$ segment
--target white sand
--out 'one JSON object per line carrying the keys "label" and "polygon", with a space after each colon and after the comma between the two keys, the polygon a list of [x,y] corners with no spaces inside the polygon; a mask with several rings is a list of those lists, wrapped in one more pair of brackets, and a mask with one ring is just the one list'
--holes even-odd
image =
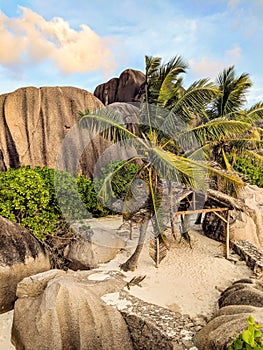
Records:
{"label": "white sand", "polygon": [[[191,235],[193,244],[193,250],[184,242],[173,242],[171,247],[166,257],[161,263],[158,269],[154,267],[154,263],[149,256],[148,249],[148,243],[146,242],[136,271],[125,273],[128,282],[133,276],[146,275],[146,278],[141,282],[142,287],[134,286],[131,287],[130,293],[148,302],[157,304],[168,308],[172,310],[188,314],[193,317],[200,314],[211,316],[217,307],[217,302],[220,292],[232,284],[232,282],[241,278],[250,277],[252,274],[251,270],[247,268],[244,262],[235,264],[227,260],[223,257],[224,253],[224,245],[210,239],[204,236],[199,232],[192,231]],[[12,317],[12,313],[0,315],[0,350],[7,350],[14,349],[9,341],[10,337]],[[103,264],[97,270],[102,271],[119,270],[119,264],[127,260],[130,254],[129,249],[118,254],[116,258],[107,264]],[[105,227],[116,228],[120,227],[121,219],[117,218],[107,218],[98,220]],[[133,242],[126,241],[132,246],[130,250],[132,252],[136,243],[136,237]],[[102,273],[96,277],[100,280],[106,279],[106,274]]]}
{"label": "white sand", "polygon": [[[166,257],[161,263],[159,268],[155,268],[154,263],[149,256],[147,242],[145,245],[136,271],[125,273],[127,277],[127,281],[136,275],[146,275],[146,278],[141,282],[142,287],[135,286],[131,287],[130,293],[148,302],[152,303],[193,316],[200,314],[211,316],[216,309],[220,292],[229,286],[236,280],[251,276],[253,272],[242,262],[234,263],[229,261],[224,258],[224,245],[221,244],[202,235],[201,233],[192,231],[191,235],[193,243],[193,249],[190,248],[186,242],[174,242],[168,252]],[[125,261],[129,256],[128,252],[121,252],[114,260],[107,264],[101,266],[99,270],[118,269],[119,264]]]}

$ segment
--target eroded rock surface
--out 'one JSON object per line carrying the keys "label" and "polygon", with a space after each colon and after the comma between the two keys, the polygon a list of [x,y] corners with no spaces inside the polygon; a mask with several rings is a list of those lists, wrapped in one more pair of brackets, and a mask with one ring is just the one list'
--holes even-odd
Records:
{"label": "eroded rock surface", "polygon": [[0,298],[0,313],[8,311],[12,309],[16,298],[16,288],[18,283],[25,277],[44,271],[49,270],[51,266],[48,254],[42,245],[29,231],[10,221],[0,216]]}
{"label": "eroded rock surface", "polygon": [[84,232],[78,233],[70,242],[68,246],[64,249],[64,255],[69,261],[68,267],[73,270],[84,269],[91,269],[96,267],[102,263],[106,263],[113,259],[119,251],[125,247],[125,243],[115,232],[115,230],[98,228],[93,229],[95,230],[88,230],[86,236]]}
{"label": "eroded rock surface", "polygon": [[142,96],[144,92],[145,76],[142,72],[135,70],[131,69],[127,69],[122,72],[119,78],[112,78],[107,82],[99,85],[95,88],[94,95],[103,102],[104,105],[108,105],[115,102],[132,102],[139,101]]}
{"label": "eroded rock surface", "polygon": [[219,306],[220,308],[211,321],[196,334],[194,341],[199,350],[224,350],[230,344],[237,334],[240,334],[247,326],[247,320],[250,314],[252,315],[257,323],[263,324],[263,288],[262,283],[247,279],[238,281],[224,291],[219,300]]}
{"label": "eroded rock surface", "polygon": [[127,326],[119,311],[105,304],[99,296],[116,291],[123,287],[125,283],[118,278],[110,277],[103,281],[89,280],[89,276],[94,272],[86,271],[79,272],[53,270],[24,279],[18,286],[17,293],[18,299],[15,304],[14,319],[12,334],[12,341],[17,350],[33,350],[37,349],[48,350],[76,349],[80,350],[109,349],[116,350],[123,349],[132,350],[133,348]]}
{"label": "eroded rock surface", "polygon": [[[102,106],[101,102],[93,95],[87,91],[82,89],[71,87],[43,87],[39,88],[31,87],[26,87],[7,94],[0,95],[0,171],[10,167],[17,168],[22,165],[41,166],[55,167],[58,152],[65,137],[71,130],[78,120],[78,112],[87,109],[91,110],[96,109]],[[80,160],[80,172],[90,174],[98,157],[106,147],[104,141],[98,138],[93,140],[93,143]],[[72,145],[71,153],[77,147],[81,140],[77,140]]]}
{"label": "eroded rock surface", "polygon": [[139,350],[146,350],[150,349],[155,350],[169,350],[186,350],[190,349],[194,350],[193,337],[195,334],[206,322],[202,316],[191,319],[188,315],[184,315],[178,312],[174,312],[170,310],[160,306],[148,303],[127,293],[126,291],[122,291],[119,293],[112,293],[102,296],[102,298],[107,304],[116,306],[122,314],[128,326],[133,343],[134,349]]}
{"label": "eroded rock surface", "polygon": [[247,240],[256,245],[257,248],[263,250],[263,233],[262,229],[263,225],[263,189],[258,187],[254,185],[247,185],[244,189],[240,191],[239,197],[250,210],[250,212],[239,212],[235,222],[232,226],[230,239],[235,240]]}

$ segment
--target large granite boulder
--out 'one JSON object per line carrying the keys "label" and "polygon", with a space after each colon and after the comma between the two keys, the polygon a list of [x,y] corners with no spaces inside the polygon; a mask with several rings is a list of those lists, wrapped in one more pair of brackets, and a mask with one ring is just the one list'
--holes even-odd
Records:
{"label": "large granite boulder", "polygon": [[[213,194],[213,190],[208,190],[208,201],[205,205],[217,207],[218,206],[222,206],[222,203],[228,203],[224,206],[235,207],[239,209],[230,210],[230,241],[241,241],[246,240],[255,245],[258,249],[263,250],[263,235],[262,231],[263,223],[263,188],[260,188],[254,185],[247,185],[242,189],[240,191],[238,200],[227,196],[224,202],[224,197],[217,199],[215,194]],[[214,213],[210,212],[205,215],[202,225],[204,233],[209,237],[221,241],[225,241],[226,234],[225,231],[225,223]],[[226,217],[226,212],[222,212],[221,215]],[[235,203],[233,206],[230,202]]]}
{"label": "large granite boulder", "polygon": [[112,78],[107,82],[99,85],[95,88],[94,95],[103,102],[104,106],[115,102],[134,102],[139,101],[144,93],[145,80],[145,76],[142,72],[135,70],[131,69],[127,69],[122,72],[119,78]]}
{"label": "large granite boulder", "polygon": [[106,350],[133,349],[127,325],[118,310],[105,304],[100,297],[106,293],[116,292],[125,286],[125,282],[115,277],[110,277],[103,281],[88,279],[92,272],[88,271],[74,272],[70,271],[66,272],[57,270],[52,270],[46,273],[36,275],[25,279],[18,285],[17,292],[18,299],[15,304],[14,317],[12,332],[12,342],[18,350],[26,349],[31,350],[39,349],[44,350],[60,350],[65,349],[92,350],[97,349]]}
{"label": "large granite boulder", "polygon": [[218,304],[220,308],[225,306],[232,305],[249,305],[259,307],[263,307],[263,284],[255,282],[254,283],[246,282],[240,281],[242,282],[237,282],[228,288],[221,294]]}
{"label": "large granite boulder", "polygon": [[[103,228],[99,226],[93,229],[80,230],[81,226],[76,228],[76,233],[64,249],[64,256],[68,261],[68,267],[73,270],[91,269],[96,267],[102,263],[106,263],[113,259],[121,249],[125,248],[125,242],[120,236],[116,234],[116,230],[108,228]],[[80,225],[76,224],[71,227],[78,226]]]}
{"label": "large granite boulder", "polygon": [[236,219],[235,223],[231,226],[231,240],[247,240],[254,244],[259,249],[263,250],[263,233],[262,229],[263,225],[263,188],[260,188],[254,185],[247,185],[240,191],[239,196],[240,200],[244,201],[244,206],[248,207],[250,211],[239,212]]}
{"label": "large granite boulder", "polygon": [[49,270],[51,266],[48,254],[43,246],[29,231],[10,221],[0,216],[0,298],[0,313],[3,313],[12,309],[16,298],[16,288],[18,283],[25,277],[44,271]]}
{"label": "large granite boulder", "polygon": [[[96,165],[102,154],[107,150],[106,162],[122,159],[128,159],[133,155],[124,147],[116,152],[116,147],[111,147],[112,143],[87,129],[78,127],[79,112],[87,110],[102,109],[103,105],[100,100],[86,90],[72,87],[24,87],[11,93],[0,95],[0,171],[4,171],[10,167],[17,168],[23,165],[38,166],[45,166],[67,171],[73,174],[84,174],[92,179]],[[137,80],[139,86],[142,73],[128,73],[129,78],[122,79],[120,84],[124,89],[132,89],[128,86]],[[119,111],[125,120],[126,108]]]}
{"label": "large granite boulder", "polygon": [[263,323],[263,308],[249,308],[243,312],[239,312],[239,308],[231,309],[231,314],[227,306],[225,311],[222,308],[222,312],[226,311],[226,314],[222,313],[217,315],[204,327],[198,332],[194,338],[194,342],[199,350],[225,350],[227,347],[238,334],[242,333],[247,326],[247,320],[250,315],[252,315],[257,323]]}
{"label": "large granite boulder", "polygon": [[0,171],[3,172],[1,171],[5,171],[7,170],[4,160],[3,154],[0,148]]}
{"label": "large granite boulder", "polygon": [[[56,167],[57,155],[60,149],[62,142],[77,122],[79,111],[83,111],[86,109],[93,110],[103,106],[101,102],[91,93],[82,89],[71,87],[43,87],[39,88],[31,87],[25,87],[10,93],[0,95],[0,171],[10,167],[16,168],[23,165]],[[79,172],[86,174],[91,176],[94,165],[98,159],[98,155],[102,153],[109,144],[100,138],[94,138],[92,145],[86,145],[87,149],[79,160]],[[80,139],[76,138],[71,146],[72,149],[83,141]]]}
{"label": "large granite boulder", "polygon": [[252,315],[257,323],[263,324],[263,286],[261,283],[250,280],[241,280],[236,282],[222,293],[219,302],[220,309],[218,310],[210,322],[197,333],[194,338],[194,342],[199,350],[225,350],[227,347],[238,334],[242,333],[247,326],[247,321],[249,316]]}

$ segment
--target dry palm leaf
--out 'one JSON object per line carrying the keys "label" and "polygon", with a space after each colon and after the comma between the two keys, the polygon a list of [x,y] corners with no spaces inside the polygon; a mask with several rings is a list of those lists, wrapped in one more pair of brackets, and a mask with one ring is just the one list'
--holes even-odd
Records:
{"label": "dry palm leaf", "polygon": [[168,249],[167,245],[163,240],[163,239],[158,236],[159,237],[155,237],[150,240],[149,253],[150,256],[156,264],[157,267],[161,261],[166,257]]}
{"label": "dry palm leaf", "polygon": [[126,286],[127,286],[128,290],[130,290],[130,286],[132,286],[136,285],[142,287],[140,283],[141,282],[146,278],[146,275],[142,276],[136,276],[134,277],[128,282]]}

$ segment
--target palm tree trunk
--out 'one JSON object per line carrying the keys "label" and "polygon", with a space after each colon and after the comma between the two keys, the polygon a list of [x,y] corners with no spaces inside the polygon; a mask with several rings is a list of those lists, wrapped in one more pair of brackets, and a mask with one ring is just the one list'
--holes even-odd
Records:
{"label": "palm tree trunk", "polygon": [[169,200],[169,213],[171,229],[172,234],[175,240],[176,240],[176,233],[174,221],[174,212],[173,208],[174,204],[174,198],[172,190],[172,185],[171,181],[168,182]]}
{"label": "palm tree trunk", "polygon": [[137,246],[134,252],[128,260],[124,263],[120,265],[120,268],[125,271],[133,271],[137,268],[137,264],[139,259],[139,257],[143,248],[144,243],[146,235],[147,229],[150,219],[150,215],[147,215],[141,223],[140,228],[140,233]]}

